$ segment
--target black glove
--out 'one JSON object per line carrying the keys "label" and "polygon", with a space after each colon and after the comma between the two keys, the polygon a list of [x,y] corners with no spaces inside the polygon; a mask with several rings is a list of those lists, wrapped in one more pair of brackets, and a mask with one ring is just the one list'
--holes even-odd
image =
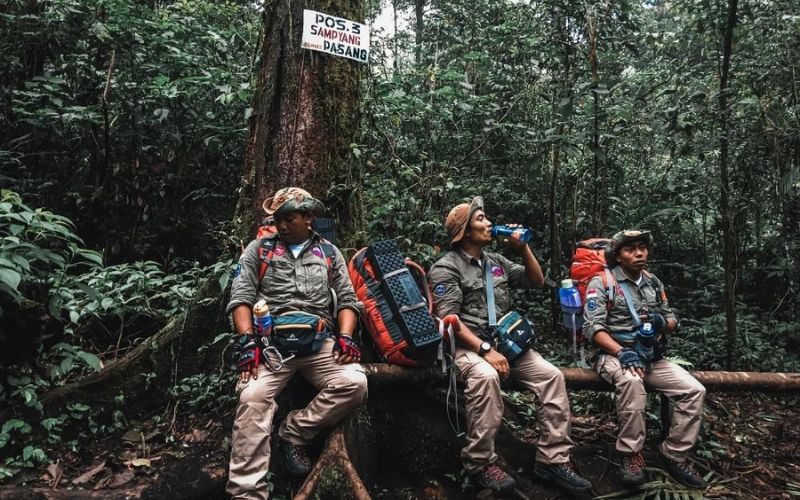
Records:
{"label": "black glove", "polygon": [[653,325],[655,331],[659,332],[666,327],[667,321],[665,317],[661,314],[657,312],[649,312],[647,320],[649,322]]}
{"label": "black glove", "polygon": [[231,369],[238,373],[251,371],[253,367],[257,367],[260,361],[261,348],[258,336],[252,333],[240,335],[235,339],[232,351],[232,356]]}
{"label": "black glove", "polygon": [[338,335],[335,340],[333,351],[341,355],[345,355],[360,359],[361,355],[361,352],[359,348],[351,337],[347,335]]}
{"label": "black glove", "polygon": [[633,349],[627,347],[623,347],[617,354],[617,357],[619,360],[623,369],[632,368],[630,367],[645,369],[646,367],[645,362],[641,358],[639,354]]}

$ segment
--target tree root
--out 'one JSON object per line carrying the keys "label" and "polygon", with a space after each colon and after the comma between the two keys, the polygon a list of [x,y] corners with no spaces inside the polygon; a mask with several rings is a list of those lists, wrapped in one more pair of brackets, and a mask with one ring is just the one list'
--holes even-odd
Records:
{"label": "tree root", "polygon": [[312,470],[295,496],[293,500],[306,500],[310,499],[320,484],[322,477],[329,473],[331,468],[341,471],[349,486],[349,491],[356,500],[367,500],[371,498],[358,472],[349,457],[345,438],[344,427],[341,423],[331,433],[327,440],[323,451]]}

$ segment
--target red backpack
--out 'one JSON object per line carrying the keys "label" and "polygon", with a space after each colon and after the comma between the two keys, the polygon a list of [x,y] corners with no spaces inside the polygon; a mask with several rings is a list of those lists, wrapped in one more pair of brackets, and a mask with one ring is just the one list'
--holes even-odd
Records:
{"label": "red backpack", "polygon": [[[412,367],[432,364],[436,359],[444,334],[432,312],[432,298],[427,285],[426,273],[419,265],[403,256],[394,240],[379,241],[359,250],[348,263],[349,275],[357,296],[364,306],[361,322],[370,336],[379,355],[389,363]],[[412,274],[412,269],[418,275],[416,280]]]}
{"label": "red backpack", "polygon": [[579,291],[582,303],[585,304],[585,300],[587,287],[592,278],[599,275],[608,293],[607,309],[611,309],[616,290],[616,281],[607,265],[606,254],[611,249],[611,240],[603,238],[591,238],[576,243],[570,270],[570,276]]}

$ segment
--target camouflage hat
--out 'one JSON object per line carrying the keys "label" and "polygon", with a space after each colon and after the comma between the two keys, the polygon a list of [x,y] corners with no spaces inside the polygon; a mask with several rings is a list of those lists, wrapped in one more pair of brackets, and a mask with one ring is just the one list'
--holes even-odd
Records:
{"label": "camouflage hat", "polygon": [[477,196],[469,203],[463,203],[452,208],[445,220],[445,227],[451,238],[451,245],[461,240],[463,237],[472,215],[478,210],[483,210],[484,206],[482,197]]}
{"label": "camouflage hat", "polygon": [[316,215],[322,214],[325,210],[324,205],[304,189],[296,187],[288,187],[279,190],[271,197],[266,199],[262,206],[267,215],[272,216],[281,215],[293,211],[310,212]]}
{"label": "camouflage hat", "polygon": [[617,232],[612,238],[611,244],[611,248],[614,253],[618,252],[620,248],[630,243],[638,241],[642,241],[650,247],[653,243],[653,237],[650,231],[647,231],[632,229]]}

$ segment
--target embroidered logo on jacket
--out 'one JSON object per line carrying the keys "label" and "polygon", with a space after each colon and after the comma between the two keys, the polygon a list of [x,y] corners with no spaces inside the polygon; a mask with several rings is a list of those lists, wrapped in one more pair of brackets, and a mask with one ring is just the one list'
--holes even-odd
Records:
{"label": "embroidered logo on jacket", "polygon": [[491,269],[492,276],[495,277],[499,277],[504,275],[505,271],[503,267],[498,265],[493,265]]}

